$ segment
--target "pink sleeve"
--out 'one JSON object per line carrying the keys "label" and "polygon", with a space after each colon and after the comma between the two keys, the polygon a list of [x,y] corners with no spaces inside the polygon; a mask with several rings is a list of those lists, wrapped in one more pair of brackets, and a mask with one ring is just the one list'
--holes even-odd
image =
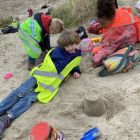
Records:
{"label": "pink sleeve", "polygon": [[103,38],[101,43],[103,47],[98,53],[93,56],[93,60],[96,65],[100,65],[101,64],[103,59],[104,59],[108,56],[112,54],[117,50],[124,47],[129,44],[133,44],[133,46],[136,42],[136,33],[135,26],[133,25],[126,25],[124,26],[118,27],[108,31],[107,32],[103,34]]}

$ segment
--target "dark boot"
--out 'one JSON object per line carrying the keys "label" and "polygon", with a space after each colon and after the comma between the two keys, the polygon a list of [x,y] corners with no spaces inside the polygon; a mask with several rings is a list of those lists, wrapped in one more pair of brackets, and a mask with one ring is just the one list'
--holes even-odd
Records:
{"label": "dark boot", "polygon": [[28,70],[31,71],[35,66],[35,62],[28,62]]}
{"label": "dark boot", "polygon": [[9,127],[12,121],[7,115],[3,115],[5,116],[1,116],[0,119],[0,140],[2,138],[4,133],[5,129]]}

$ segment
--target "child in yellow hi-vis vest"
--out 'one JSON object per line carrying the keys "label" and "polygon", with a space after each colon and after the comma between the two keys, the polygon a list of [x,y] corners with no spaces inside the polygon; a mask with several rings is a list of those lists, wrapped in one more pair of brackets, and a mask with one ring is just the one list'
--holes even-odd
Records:
{"label": "child in yellow hi-vis vest", "polygon": [[60,36],[58,40],[58,46],[55,48],[49,51],[46,56],[43,63],[39,66],[41,67],[36,67],[32,70],[31,74],[32,76],[28,79],[19,87],[15,90],[10,93],[5,99],[0,102],[0,136],[2,136],[5,129],[10,126],[11,122],[18,117],[24,112],[29,109],[34,102],[39,101],[45,103],[49,102],[56,94],[58,92],[59,88],[59,87],[62,82],[70,73],[72,74],[75,79],[80,78],[80,74],[81,74],[79,66],[81,59],[81,51],[77,49],[77,45],[79,44],[80,40],[80,39],[77,33],[72,31],[63,31]]}
{"label": "child in yellow hi-vis vest", "polygon": [[31,71],[35,66],[36,59],[42,56],[44,59],[43,54],[47,52],[51,49],[50,42],[50,35],[53,34],[61,33],[62,32],[64,28],[63,23],[60,19],[54,18],[53,18],[50,16],[43,13],[36,13],[34,16],[27,18],[24,22],[20,24],[19,29],[19,36],[23,43],[23,45],[28,55],[28,70]]}

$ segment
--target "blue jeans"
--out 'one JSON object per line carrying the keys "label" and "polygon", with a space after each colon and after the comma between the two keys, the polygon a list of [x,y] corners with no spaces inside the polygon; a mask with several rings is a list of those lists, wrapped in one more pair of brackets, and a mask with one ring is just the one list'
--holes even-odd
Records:
{"label": "blue jeans", "polygon": [[21,115],[22,113],[29,109],[32,104],[33,103],[37,101],[37,93],[33,90],[36,88],[37,84],[36,79],[33,77],[31,77],[25,81],[22,85],[15,90],[10,93],[5,99],[0,102],[0,116],[5,115],[3,114],[8,113],[10,115],[11,119],[14,119]]}

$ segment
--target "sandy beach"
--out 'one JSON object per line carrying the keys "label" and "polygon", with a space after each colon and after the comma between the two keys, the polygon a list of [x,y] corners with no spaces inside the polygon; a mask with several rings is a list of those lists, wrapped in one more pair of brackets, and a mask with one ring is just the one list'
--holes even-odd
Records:
{"label": "sandy beach", "polygon": [[[46,121],[50,123],[54,127],[59,129],[65,134],[66,140],[79,140],[82,136],[84,132],[93,127],[98,127],[101,133],[100,140],[140,140],[140,65],[128,72],[102,78],[97,76],[100,68],[95,69],[92,67],[91,54],[87,54],[82,57],[81,69],[82,73],[81,78],[76,80],[71,77],[65,82],[62,84],[59,92],[50,103],[46,104],[36,103],[26,112],[16,119],[9,128],[5,131],[3,140],[27,140],[29,136],[29,131],[33,125],[41,121]],[[13,33],[15,34],[0,35],[0,83],[1,87],[0,92],[0,100],[7,96],[10,92],[21,84],[25,80],[29,77],[29,73],[27,70],[27,56],[24,50],[22,43],[18,37],[18,33]],[[92,94],[98,93],[100,95],[105,99],[107,107],[107,111],[103,116],[99,117],[90,117],[85,114],[83,110],[83,105],[84,97],[85,93]],[[8,80],[4,80],[3,77],[7,72],[13,72],[13,77]],[[56,45],[56,41],[59,35],[51,37],[51,42],[54,47]],[[25,10],[18,16],[23,19],[27,16]]]}

